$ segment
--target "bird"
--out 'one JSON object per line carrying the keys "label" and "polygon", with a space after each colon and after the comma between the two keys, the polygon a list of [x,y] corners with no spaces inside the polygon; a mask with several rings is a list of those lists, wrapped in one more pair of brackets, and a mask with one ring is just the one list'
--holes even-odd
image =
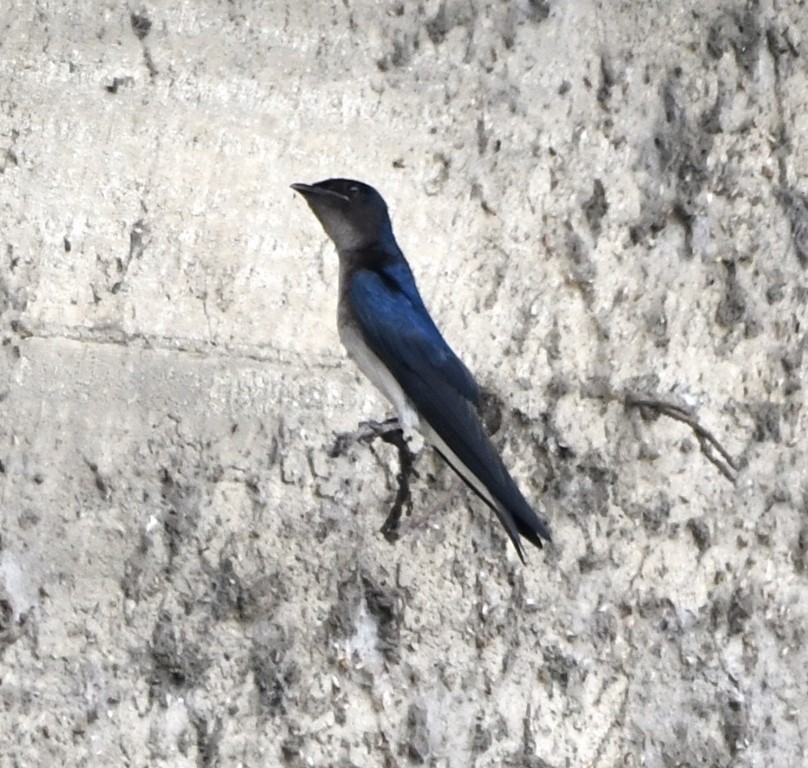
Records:
{"label": "bird", "polygon": [[397,243],[387,205],[381,194],[369,184],[347,178],[332,178],[311,184],[295,183],[290,186],[303,197],[337,250],[339,265],[338,333],[343,346],[362,372],[396,409],[400,425],[408,431],[417,430],[471,489],[493,510],[512,542],[523,565],[526,561],[522,538],[541,549],[543,540],[552,541],[548,523],[534,511],[522,494],[485,431],[478,410],[481,403],[481,390],[471,373],[446,342],[429,313],[418,290],[411,267]]}

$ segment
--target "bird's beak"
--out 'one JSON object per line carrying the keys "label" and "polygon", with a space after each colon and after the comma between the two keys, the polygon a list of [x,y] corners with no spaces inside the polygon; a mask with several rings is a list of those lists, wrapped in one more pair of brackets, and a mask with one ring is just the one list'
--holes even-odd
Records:
{"label": "bird's beak", "polygon": [[324,201],[328,200],[344,202],[350,202],[350,198],[333,191],[318,186],[301,183],[294,183],[289,186],[297,192],[304,196],[308,202],[313,199],[319,199]]}

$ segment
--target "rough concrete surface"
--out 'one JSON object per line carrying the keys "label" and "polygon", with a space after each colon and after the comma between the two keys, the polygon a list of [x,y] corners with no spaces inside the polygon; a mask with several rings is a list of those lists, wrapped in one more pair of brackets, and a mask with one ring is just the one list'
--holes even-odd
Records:
{"label": "rough concrete surface", "polygon": [[[206,0],[133,3],[5,0],[0,30],[0,766],[579,766],[806,766],[808,759],[808,93],[808,5],[797,0],[646,2],[580,0],[265,2]],[[428,450],[417,458],[412,510],[393,545],[378,533],[399,487],[396,449],[338,437],[391,412],[342,352],[335,331],[337,259],[320,226],[287,184],[349,174],[378,186],[390,205],[397,234],[437,322],[489,393],[487,413],[497,443],[526,494],[551,521],[556,544],[521,564],[492,516]]]}

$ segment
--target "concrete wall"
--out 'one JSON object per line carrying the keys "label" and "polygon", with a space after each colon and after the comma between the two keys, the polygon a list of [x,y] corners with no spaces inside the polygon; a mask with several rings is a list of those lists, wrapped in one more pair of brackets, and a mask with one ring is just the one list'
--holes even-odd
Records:
{"label": "concrete wall", "polygon": [[[808,12],[788,0],[623,3],[574,0],[378,2],[81,2],[6,0],[0,23],[0,765],[5,766],[613,766],[805,766],[808,749],[808,583],[808,354]],[[335,330],[336,256],[314,218],[287,185],[336,175],[368,180],[384,194],[425,299],[446,336],[489,392],[496,441],[527,495],[550,518],[557,546],[522,566],[491,515],[428,450],[418,458],[412,509],[394,546],[377,532],[396,494],[397,454],[384,443],[335,445],[337,435],[390,411],[341,351]],[[642,395],[682,407],[728,451],[737,472],[687,423],[626,401]]]}

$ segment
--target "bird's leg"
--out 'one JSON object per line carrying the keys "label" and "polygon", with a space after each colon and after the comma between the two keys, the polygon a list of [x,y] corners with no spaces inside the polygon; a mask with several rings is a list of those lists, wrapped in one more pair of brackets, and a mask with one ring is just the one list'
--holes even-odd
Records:
{"label": "bird's leg", "polygon": [[380,530],[389,542],[393,543],[400,537],[398,528],[402,512],[406,506],[408,516],[412,509],[410,478],[413,474],[417,474],[414,468],[415,455],[410,449],[398,418],[393,417],[382,422],[373,421],[361,422],[358,431],[352,434],[340,434],[330,452],[331,457],[342,455],[351,442],[362,442],[369,445],[376,437],[397,448],[399,461],[399,471],[396,476],[398,487],[393,505],[385,521]]}

